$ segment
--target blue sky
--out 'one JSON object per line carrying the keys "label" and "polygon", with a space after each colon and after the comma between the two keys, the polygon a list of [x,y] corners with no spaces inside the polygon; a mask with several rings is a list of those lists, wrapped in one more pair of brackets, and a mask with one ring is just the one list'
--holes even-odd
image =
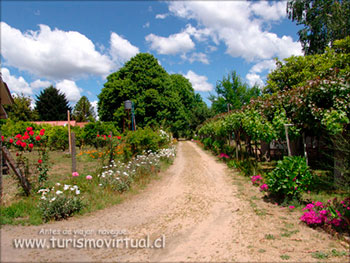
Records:
{"label": "blue sky", "polygon": [[286,1],[255,1],[251,2],[241,1],[161,1],[83,1],[79,2],[61,1],[1,1],[1,68],[2,76],[12,92],[18,94],[22,93],[33,98],[44,88],[51,84],[55,86],[65,93],[72,106],[84,94],[95,105],[108,75],[118,70],[127,61],[139,52],[148,52],[154,55],[167,72],[182,74],[190,80],[195,90],[200,93],[207,103],[208,93],[213,93],[217,81],[230,71],[236,70],[243,80],[251,85],[256,83],[263,87],[268,72],[274,68],[273,57],[281,59],[294,55],[302,55],[297,35],[298,27],[286,18]]}

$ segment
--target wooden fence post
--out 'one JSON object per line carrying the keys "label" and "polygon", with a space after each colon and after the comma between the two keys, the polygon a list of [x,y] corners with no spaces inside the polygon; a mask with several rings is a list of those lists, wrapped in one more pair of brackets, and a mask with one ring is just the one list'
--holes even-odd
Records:
{"label": "wooden fence post", "polygon": [[7,161],[7,162],[18,178],[23,189],[26,195],[29,196],[31,188],[31,186],[28,180],[22,173],[22,172],[17,166],[10,153],[6,147],[2,147],[2,153]]}
{"label": "wooden fence post", "polygon": [[72,173],[75,172],[76,172],[76,149],[75,134],[73,131],[71,134],[71,150],[72,166]]}

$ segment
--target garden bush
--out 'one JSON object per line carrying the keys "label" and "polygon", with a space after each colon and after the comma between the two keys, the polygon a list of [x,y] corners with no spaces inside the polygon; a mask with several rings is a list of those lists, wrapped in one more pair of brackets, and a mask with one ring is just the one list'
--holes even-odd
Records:
{"label": "garden bush", "polygon": [[141,154],[145,151],[149,151],[156,152],[158,149],[166,147],[170,142],[170,136],[165,136],[164,133],[154,131],[150,128],[147,127],[143,129],[139,129],[135,131],[129,131],[126,136],[125,141],[127,147],[130,146],[132,156]]}
{"label": "garden bush", "polygon": [[52,219],[59,220],[64,219],[80,211],[84,206],[83,200],[79,197],[80,191],[77,185],[66,185],[62,186],[58,182],[54,187],[45,189],[41,189],[37,192],[41,194],[41,201],[39,204],[39,208],[42,214],[43,220],[47,222]]}
{"label": "garden bush", "polygon": [[267,183],[269,192],[276,197],[280,199],[285,200],[300,199],[302,193],[310,188],[310,186],[314,181],[314,177],[312,173],[307,165],[304,157],[296,156],[291,157],[286,155],[282,160],[278,161],[275,169],[267,175],[266,182]]}
{"label": "garden bush", "polygon": [[93,146],[97,148],[105,145],[101,144],[101,140],[97,139],[97,134],[102,135],[109,135],[111,131],[113,136],[120,135],[120,132],[117,126],[117,123],[111,122],[103,122],[97,121],[99,122],[91,122],[86,125],[85,126],[82,132],[81,136],[82,140],[82,144],[87,145]]}

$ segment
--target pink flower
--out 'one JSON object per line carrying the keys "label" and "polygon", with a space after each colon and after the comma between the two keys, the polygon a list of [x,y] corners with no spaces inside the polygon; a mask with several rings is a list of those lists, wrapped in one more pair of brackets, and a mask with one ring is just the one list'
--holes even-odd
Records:
{"label": "pink flower", "polygon": [[296,207],[294,206],[289,206],[289,209],[292,210]]}
{"label": "pink flower", "polygon": [[227,154],[223,153],[221,153],[219,157],[221,158],[225,158],[228,159],[229,157]]}
{"label": "pink flower", "polygon": [[260,186],[260,190],[263,191],[267,191],[268,189],[268,185],[266,184],[264,184]]}
{"label": "pink flower", "polygon": [[318,200],[315,204],[315,206],[319,207],[323,207],[323,203],[319,201]]}
{"label": "pink flower", "polygon": [[77,172],[73,172],[72,175],[74,177],[78,177],[79,175],[79,173]]}
{"label": "pink flower", "polygon": [[87,175],[86,178],[87,180],[91,180],[92,178],[92,176],[91,175]]}

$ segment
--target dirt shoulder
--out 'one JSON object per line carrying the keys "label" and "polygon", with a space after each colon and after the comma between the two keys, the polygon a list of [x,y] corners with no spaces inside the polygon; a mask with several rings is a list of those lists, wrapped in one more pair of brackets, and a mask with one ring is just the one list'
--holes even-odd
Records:
{"label": "dirt shoulder", "polygon": [[[185,261],[228,262],[237,261],[265,261],[317,262],[322,260],[311,256],[318,251],[329,253],[333,248],[339,251],[346,251],[350,248],[344,243],[334,239],[328,234],[310,228],[299,223],[297,212],[290,212],[263,201],[258,190],[227,169],[225,164],[220,163],[192,142],[180,142],[176,159],[173,165],[161,175],[161,179],[154,181],[143,191],[118,205],[83,216],[39,226],[4,226],[1,230],[1,262],[52,262],[131,261],[135,262],[144,261],[165,261],[170,262]],[[35,238],[48,240],[53,236],[58,239],[111,239],[107,232],[112,230],[127,233],[124,237],[134,238],[143,238],[148,234],[151,241],[161,236],[161,243],[166,247],[156,249],[134,248],[71,248],[14,249],[13,239]],[[331,257],[325,260],[347,262],[350,258],[342,257]],[[56,235],[50,233],[40,234],[40,231],[51,229],[61,233]],[[86,235],[74,234],[74,230],[86,230]]]}

